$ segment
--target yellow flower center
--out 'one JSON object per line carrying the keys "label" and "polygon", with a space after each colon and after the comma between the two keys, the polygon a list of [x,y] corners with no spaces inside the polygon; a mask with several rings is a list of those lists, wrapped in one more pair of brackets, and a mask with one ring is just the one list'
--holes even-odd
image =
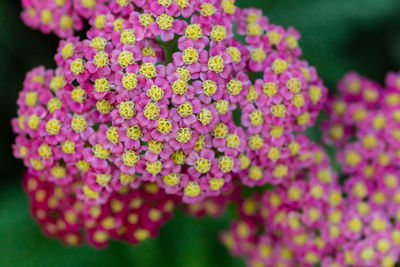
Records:
{"label": "yellow flower center", "polygon": [[233,46],[229,47],[228,47],[226,51],[230,54],[232,58],[232,62],[235,63],[239,63],[241,60],[241,53],[239,49],[235,47],[231,47]]}
{"label": "yellow flower center", "polygon": [[134,151],[132,150],[128,150],[123,154],[122,154],[121,158],[123,162],[126,166],[132,167],[136,165],[140,158],[138,154]]}
{"label": "yellow flower center", "polygon": [[65,140],[67,141],[62,142],[61,147],[63,152],[67,154],[71,154],[75,153],[75,151],[76,143],[72,141],[69,140]]}
{"label": "yellow flower center", "polygon": [[260,25],[254,22],[250,23],[248,23],[246,27],[246,34],[252,36],[260,36],[262,34],[263,30]]}
{"label": "yellow flower center", "polygon": [[276,31],[271,31],[267,33],[268,38],[270,43],[274,45],[278,45],[282,39],[282,35],[280,34]]}
{"label": "yellow flower center", "polygon": [[188,25],[185,30],[185,37],[186,37],[193,40],[197,40],[201,38],[203,36],[203,32],[201,26],[198,24],[190,24],[192,25]]}
{"label": "yellow flower center", "polygon": [[287,62],[283,60],[278,58],[277,60],[276,58],[272,64],[272,70],[277,74],[281,74],[288,69],[288,64]]}
{"label": "yellow flower center", "polygon": [[144,75],[145,77],[145,78],[149,79],[153,78],[157,76],[157,70],[154,64],[150,62],[146,62],[141,65],[139,73]]}
{"label": "yellow flower center", "polygon": [[101,14],[97,16],[95,20],[95,27],[102,30],[103,28],[104,30],[104,26],[106,22],[106,16],[107,15]]}
{"label": "yellow flower center", "polygon": [[172,27],[174,22],[174,18],[173,17],[168,15],[164,13],[162,14],[156,18],[156,22],[158,25],[160,29],[165,30],[170,30]]}
{"label": "yellow flower center", "polygon": [[124,30],[121,32],[121,36],[120,39],[121,43],[125,44],[126,45],[132,45],[136,43],[136,37],[133,31],[133,29],[126,29],[128,30]]}
{"label": "yellow flower center", "polygon": [[233,95],[237,95],[242,91],[243,87],[242,82],[240,80],[236,79],[232,79],[227,83],[226,87],[229,94]]}
{"label": "yellow flower center", "polygon": [[146,162],[146,171],[149,173],[153,175],[156,175],[162,171],[163,165],[161,161],[156,161],[154,162]]}
{"label": "yellow flower center", "polygon": [[184,103],[178,106],[177,110],[178,114],[182,117],[187,117],[193,114],[193,107],[191,103],[189,102],[184,102]]}
{"label": "yellow flower center", "polygon": [[33,91],[29,92],[27,92],[25,98],[25,104],[28,106],[33,107],[37,105],[38,100],[38,96],[37,92]]}
{"label": "yellow flower center", "polygon": [[119,104],[119,113],[122,118],[127,120],[132,118],[136,113],[135,106],[133,102],[134,101],[124,101]]}
{"label": "yellow flower center", "polygon": [[184,62],[184,63],[188,64],[192,64],[198,62],[199,56],[197,50],[192,47],[189,47],[185,49],[182,54],[182,58]]}
{"label": "yellow flower center", "polygon": [[214,41],[218,42],[223,41],[226,37],[227,31],[225,27],[221,25],[214,25],[211,31],[211,37]]}
{"label": "yellow flower center", "polygon": [[269,97],[275,96],[278,91],[278,87],[275,83],[271,82],[268,82],[263,84],[263,93]]}
{"label": "yellow flower center", "polygon": [[119,141],[118,127],[111,126],[108,130],[107,129],[106,136],[107,140],[114,144],[117,144]]}
{"label": "yellow flower center", "polygon": [[278,104],[271,107],[271,112],[273,116],[278,117],[285,117],[286,115],[287,110],[285,105],[283,104]]}
{"label": "yellow flower center", "polygon": [[184,194],[191,197],[195,197],[199,195],[200,195],[201,191],[200,185],[198,183],[194,182],[189,182],[187,186],[184,189]]}
{"label": "yellow flower center", "polygon": [[110,113],[113,109],[113,106],[108,100],[102,99],[96,102],[96,109],[102,114],[106,114]]}
{"label": "yellow flower center", "polygon": [[264,120],[264,115],[262,111],[260,110],[256,110],[250,113],[250,120],[253,126],[258,126],[262,124],[263,124]]}
{"label": "yellow flower center", "polygon": [[154,85],[152,85],[150,89],[146,92],[146,95],[152,99],[152,100],[156,102],[160,100],[164,97],[164,92],[161,87]]}
{"label": "yellow flower center", "polygon": [[127,137],[133,140],[137,140],[142,136],[142,132],[140,127],[136,125],[137,126],[130,126],[126,131],[126,133]]}
{"label": "yellow flower center", "polygon": [[109,91],[110,87],[109,80],[108,82],[107,78],[99,78],[95,80],[95,91],[100,93]]}
{"label": "yellow flower center", "polygon": [[362,221],[358,218],[354,218],[350,220],[347,224],[348,227],[350,231],[352,231],[354,233],[358,233],[363,229],[363,225]]}
{"label": "yellow flower center", "polygon": [[152,120],[156,120],[159,118],[160,112],[161,111],[159,107],[156,103],[150,102],[148,102],[145,107],[144,110],[144,115],[147,119]]}
{"label": "yellow flower center", "polygon": [[345,155],[345,160],[347,164],[351,166],[355,166],[359,164],[360,163],[362,159],[360,154],[354,150],[349,150]]}
{"label": "yellow flower center", "polygon": [[202,108],[201,112],[198,115],[198,119],[202,124],[203,125],[209,125],[213,118],[212,114],[210,110],[206,108]]}
{"label": "yellow flower center", "polygon": [[118,58],[118,62],[120,65],[120,66],[124,68],[134,63],[134,57],[132,52],[128,51],[123,51],[119,54]]}
{"label": "yellow flower center", "polygon": [[256,62],[263,62],[265,60],[266,56],[266,55],[265,51],[261,48],[255,48],[257,49],[252,49],[250,55],[251,55],[251,59]]}
{"label": "yellow flower center", "polygon": [[268,155],[267,156],[270,160],[275,161],[279,160],[281,157],[281,152],[279,148],[277,147],[271,147],[268,152]]}
{"label": "yellow flower center", "polygon": [[122,185],[127,185],[131,183],[135,180],[135,176],[133,175],[122,173],[121,172],[120,179]]}
{"label": "yellow flower center", "polygon": [[53,167],[50,171],[53,176],[58,179],[64,178],[66,175],[66,169],[64,167],[58,166],[54,166],[56,167]]}
{"label": "yellow flower center", "polygon": [[223,187],[224,183],[224,179],[222,178],[218,178],[214,177],[209,180],[209,183],[210,189],[215,191],[219,190]]}
{"label": "yellow flower center", "polygon": [[305,104],[305,100],[303,95],[301,94],[295,94],[291,100],[292,104],[297,108],[303,107]]}
{"label": "yellow flower center", "polygon": [[250,163],[251,163],[249,158],[244,154],[240,154],[239,157],[240,162],[241,160],[241,167],[240,165],[241,170],[243,170],[249,167]]}
{"label": "yellow flower center", "polygon": [[46,159],[51,157],[52,156],[52,152],[51,147],[47,144],[41,144],[38,149],[38,153],[41,157]]}
{"label": "yellow flower center", "polygon": [[180,180],[180,175],[176,173],[171,173],[169,174],[165,176],[164,175],[163,182],[168,186],[174,186],[178,184],[179,184]]}
{"label": "yellow flower center", "polygon": [[182,150],[177,150],[176,152],[175,150],[171,157],[172,160],[175,164],[182,165],[185,163],[186,157]]}
{"label": "yellow flower center", "polygon": [[92,151],[95,157],[97,157],[99,159],[108,159],[110,155],[110,150],[108,149],[103,149],[102,145],[98,144],[96,144],[93,148],[92,146]]}
{"label": "yellow flower center", "polygon": [[75,75],[78,75],[84,72],[85,67],[84,62],[82,58],[78,58],[71,62],[70,68],[71,72]]}
{"label": "yellow flower center", "polygon": [[211,162],[210,160],[205,158],[200,157],[194,162],[194,166],[196,170],[200,173],[207,173],[211,168]]}
{"label": "yellow flower center", "polygon": [[99,51],[94,57],[93,59],[93,63],[99,68],[102,68],[108,65],[109,63],[109,58],[107,53],[103,51]]}
{"label": "yellow flower center", "polygon": [[315,104],[319,102],[322,96],[322,92],[320,87],[312,85],[310,87],[309,85],[309,90],[308,95],[311,101],[311,102]]}
{"label": "yellow flower center", "polygon": [[96,175],[96,181],[100,186],[104,187],[108,185],[111,180],[111,178],[112,178],[110,174],[100,174]]}
{"label": "yellow flower center", "polygon": [[74,55],[75,50],[75,46],[71,43],[68,43],[62,48],[61,53],[62,57],[65,59],[67,59]]}
{"label": "yellow flower center", "polygon": [[87,122],[85,118],[81,115],[75,115],[71,121],[71,127],[76,133],[80,133],[84,131],[87,127]]}
{"label": "yellow flower center", "polygon": [[251,136],[250,136],[248,144],[251,150],[256,150],[262,148],[264,145],[264,139],[259,135],[253,135]]}
{"label": "yellow flower center", "polygon": [[226,143],[228,147],[233,148],[237,148],[240,144],[240,140],[238,135],[236,134],[228,134],[226,137]]}
{"label": "yellow flower center", "polygon": [[151,14],[144,13],[139,15],[139,20],[142,25],[146,27],[148,27],[153,21],[154,23],[154,19]]}
{"label": "yellow flower center", "polygon": [[148,143],[148,148],[150,152],[157,154],[161,153],[163,149],[163,143],[155,140],[150,140]]}
{"label": "yellow flower center", "polygon": [[74,22],[71,16],[67,15],[63,15],[60,19],[60,23],[59,21],[60,26],[62,29],[66,29],[67,30],[72,28],[74,24]]}
{"label": "yellow flower center", "polygon": [[214,103],[215,110],[216,109],[220,115],[223,115],[227,113],[229,106],[229,104],[227,100],[221,99]]}
{"label": "yellow flower center", "polygon": [[60,121],[56,119],[50,119],[46,124],[45,129],[46,127],[46,132],[50,135],[56,135],[60,132],[61,126],[62,126]]}
{"label": "yellow flower center", "polygon": [[287,166],[283,164],[279,164],[274,168],[273,172],[273,176],[277,178],[282,178],[286,176],[287,176],[288,172],[288,166]]}
{"label": "yellow flower center", "polygon": [[212,131],[212,135],[216,138],[225,138],[228,132],[228,128],[227,125],[221,122],[219,123],[217,123]]}
{"label": "yellow flower center", "polygon": [[97,51],[101,51],[105,49],[107,42],[107,40],[101,37],[98,36],[96,37],[91,40],[90,47],[92,47],[96,49]]}
{"label": "yellow flower center", "polygon": [[224,69],[224,61],[221,56],[212,56],[214,57],[210,57],[208,61],[208,68],[212,71],[218,74],[219,73],[221,73]]}
{"label": "yellow flower center", "polygon": [[46,25],[51,23],[53,20],[53,15],[51,10],[49,9],[44,9],[41,13],[41,22]]}
{"label": "yellow flower center", "polygon": [[229,172],[233,169],[234,165],[234,162],[232,157],[226,156],[222,156],[218,161],[218,166],[221,171],[225,173]]}
{"label": "yellow flower center", "polygon": [[174,94],[181,95],[185,95],[188,89],[188,83],[182,80],[178,80],[174,82],[173,82],[172,86],[172,90]]}
{"label": "yellow flower center", "polygon": [[296,94],[299,93],[302,87],[301,82],[299,78],[290,78],[286,83],[286,85],[290,91]]}
{"label": "yellow flower center", "polygon": [[177,131],[177,135],[176,140],[181,143],[185,143],[191,140],[192,136],[192,132],[190,128],[181,128]]}

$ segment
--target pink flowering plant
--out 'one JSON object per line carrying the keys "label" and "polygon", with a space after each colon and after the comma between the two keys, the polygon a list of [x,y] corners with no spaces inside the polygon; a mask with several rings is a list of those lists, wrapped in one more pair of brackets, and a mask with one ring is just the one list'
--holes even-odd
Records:
{"label": "pink flowering plant", "polygon": [[[285,29],[271,23],[257,8],[241,9],[231,0],[22,0],[22,20],[29,26],[45,33],[53,32],[61,39],[54,58],[56,69],[35,68],[27,74],[18,99],[18,116],[11,121],[17,137],[13,148],[14,156],[21,159],[27,168],[24,185],[30,200],[33,215],[47,235],[60,238],[65,244],[72,245],[88,242],[96,247],[103,247],[112,239],[123,240],[133,244],[155,236],[164,222],[170,218],[175,206],[196,217],[221,215],[229,202],[237,206],[237,215],[229,230],[221,233],[221,240],[232,253],[244,257],[249,266],[393,266],[397,262],[400,245],[400,233],[397,227],[399,193],[397,173],[400,156],[400,133],[398,108],[400,101],[400,75],[393,73],[388,75],[385,90],[378,84],[351,72],[339,85],[340,96],[327,96],[328,91],[314,68],[301,58],[302,53],[298,43],[300,35],[294,28]],[[337,157],[342,173],[335,171],[323,146],[314,143],[305,134],[307,127],[313,126],[323,106],[329,118],[322,123],[325,143],[337,146]]]}

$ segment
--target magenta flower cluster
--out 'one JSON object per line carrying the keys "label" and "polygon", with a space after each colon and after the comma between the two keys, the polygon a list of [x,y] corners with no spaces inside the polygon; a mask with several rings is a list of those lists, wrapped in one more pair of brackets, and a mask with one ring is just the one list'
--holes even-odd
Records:
{"label": "magenta flower cluster", "polygon": [[399,259],[400,247],[400,230],[399,226],[400,214],[400,181],[399,177],[400,135],[400,73],[391,73],[387,75],[385,88],[355,73],[350,73],[339,83],[338,90],[339,95],[331,97],[327,104],[326,112],[329,117],[323,122],[324,138],[326,143],[335,145],[337,149],[336,159],[340,165],[343,176],[339,182],[337,173],[333,171],[327,155],[320,146],[310,143],[306,154],[300,155],[305,164],[293,174],[290,179],[270,190],[239,199],[239,217],[231,224],[231,229],[221,235],[221,239],[234,254],[244,256],[249,266],[314,266],[319,263],[322,267],[353,266],[377,266],[388,267],[395,266]]}
{"label": "magenta flower cluster", "polygon": [[[126,240],[133,243],[141,239],[134,237],[138,230],[140,237],[152,236],[171,211],[163,208],[164,203],[199,203],[186,208],[198,216],[211,211],[218,215],[229,198],[234,177],[241,183],[251,187],[269,184],[285,188],[307,161],[304,157],[310,153],[310,142],[301,132],[313,124],[326,99],[327,90],[317,75],[316,70],[300,59],[301,51],[298,45],[299,33],[292,28],[286,29],[272,24],[257,9],[238,9],[232,0],[149,0],[99,0],[46,0],[22,1],[24,8],[22,17],[28,25],[47,33],[52,31],[62,38],[55,57],[57,67],[52,71],[39,66],[28,73],[18,100],[18,118],[13,120],[14,131],[18,134],[13,155],[22,159],[28,170],[26,181],[35,216],[48,234],[77,241],[85,239],[97,246],[103,245],[109,237]],[[84,20],[91,24],[84,40],[74,36],[74,30],[81,30]],[[129,220],[132,209],[145,217],[132,227]],[[147,220],[150,207],[157,208],[157,220]],[[135,208],[130,204],[137,194],[145,205]],[[116,199],[120,199],[122,212],[115,211],[112,206]],[[92,208],[102,212],[95,218],[86,212]],[[145,193],[148,187],[155,192],[155,197]],[[99,232],[101,243],[94,237]],[[71,211],[74,220],[68,222]],[[30,178],[33,182],[35,186],[29,186]]]}
{"label": "magenta flower cluster", "polygon": [[[244,257],[249,266],[371,266],[393,267],[400,257],[400,179],[400,73],[387,74],[385,88],[355,73],[349,73],[338,85],[338,96],[327,97],[327,91],[314,68],[300,58],[299,33],[292,28],[286,29],[273,24],[257,9],[240,9],[230,0],[23,0],[22,18],[26,24],[45,33],[52,32],[62,38],[54,58],[57,66],[53,71],[39,66],[28,73],[18,100],[18,116],[12,122],[17,138],[13,148],[15,157],[22,159],[28,170],[23,183],[30,199],[33,214],[45,233],[71,245],[87,242],[97,247],[104,247],[110,239],[124,240],[133,244],[155,236],[163,223],[170,218],[175,206],[184,203],[183,210],[195,216],[220,216],[230,201],[238,205],[238,213],[229,230],[221,234],[221,240],[232,253]],[[341,170],[334,171],[328,156],[322,147],[310,141],[303,133],[307,127],[313,125],[318,114],[325,105],[328,118],[322,124],[324,143],[337,147],[336,160]],[[86,22],[90,25],[83,41],[75,35]],[[243,186],[264,188],[249,194]]]}
{"label": "magenta flower cluster", "polygon": [[65,245],[74,246],[86,242],[98,248],[106,246],[110,239],[121,240],[134,244],[156,236],[160,227],[171,217],[177,199],[167,195],[154,184],[148,183],[140,189],[131,189],[127,187],[120,191],[111,194],[108,202],[102,205],[86,205],[75,193],[76,184],[69,184],[65,186],[57,185],[41,176],[37,176],[37,173],[28,171],[25,176],[24,185],[31,203],[31,212],[41,227],[43,232],[50,237],[58,237]]}
{"label": "magenta flower cluster", "polygon": [[357,254],[362,256],[363,251],[367,251],[360,262],[366,266],[393,266],[398,258],[400,247],[400,232],[399,228],[400,214],[400,178],[399,174],[400,166],[400,73],[389,73],[386,77],[386,82],[384,87],[356,73],[350,73],[338,84],[338,92],[341,96],[334,96],[327,102],[327,112],[331,116],[324,124],[325,141],[337,147],[337,160],[346,179],[343,186],[343,191],[351,203],[353,211],[348,219],[352,222],[357,222],[357,226],[351,231],[352,237],[348,253],[352,255],[355,261]]}

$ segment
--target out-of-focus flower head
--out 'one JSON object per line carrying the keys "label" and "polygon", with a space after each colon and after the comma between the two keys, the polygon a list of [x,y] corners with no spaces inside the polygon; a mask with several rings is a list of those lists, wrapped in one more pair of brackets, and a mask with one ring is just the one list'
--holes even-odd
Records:
{"label": "out-of-focus flower head", "polygon": [[22,19],[26,25],[34,29],[38,29],[47,34],[53,32],[58,36],[62,38],[71,37],[74,33],[74,31],[82,30],[83,26],[83,20],[76,12],[73,7],[71,0],[22,0],[23,11],[21,14]]}
{"label": "out-of-focus flower head", "polygon": [[[24,186],[31,202],[31,210],[34,217],[41,226],[43,232],[47,235],[61,239],[65,244],[75,246],[87,242],[98,248],[105,247],[110,239],[122,240],[135,244],[149,238],[156,236],[161,225],[170,218],[177,199],[165,194],[155,183],[147,183],[140,189],[132,189],[125,186],[120,191],[111,193],[108,202],[103,204],[87,204],[78,197],[79,193],[75,193],[74,187],[79,185],[79,180],[67,186],[56,185],[42,177],[38,177],[36,173],[28,171],[24,179]],[[84,191],[88,190],[93,194],[97,194],[86,187]]]}
{"label": "out-of-focus flower head", "polygon": [[343,187],[339,184],[336,173],[332,171],[327,155],[323,152],[323,148],[310,144],[313,148],[309,149],[311,159],[304,168],[293,175],[289,183],[276,185],[273,189],[243,198],[239,203],[239,216],[232,224],[229,231],[222,233],[221,239],[233,254],[243,256],[246,260],[248,266],[314,266],[318,263],[322,266],[395,266],[400,250],[400,232],[398,228],[398,197],[399,193],[398,178],[393,170],[381,173],[377,176],[363,177],[358,176],[350,177],[345,183]]}
{"label": "out-of-focus flower head", "polygon": [[337,145],[337,159],[345,176],[344,191],[353,206],[353,213],[345,218],[344,233],[353,240],[353,245],[348,245],[347,256],[348,262],[354,265],[378,266],[393,266],[397,260],[400,247],[399,214],[400,188],[399,184],[400,148],[400,73],[389,73],[386,77],[386,83],[384,87],[373,81],[356,73],[348,73],[338,85],[338,91],[340,95],[331,97],[327,105],[328,119],[323,123],[325,143]]}

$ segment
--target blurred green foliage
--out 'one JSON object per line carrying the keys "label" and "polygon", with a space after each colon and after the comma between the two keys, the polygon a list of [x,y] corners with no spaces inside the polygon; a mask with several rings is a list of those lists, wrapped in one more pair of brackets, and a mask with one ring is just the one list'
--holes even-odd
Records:
{"label": "blurred green foliage", "polygon": [[[197,220],[177,212],[172,220],[165,225],[156,239],[146,241],[138,246],[131,246],[121,243],[113,243],[104,250],[96,250],[88,246],[69,248],[56,241],[43,236],[29,214],[28,204],[21,187],[23,168],[22,163],[12,158],[11,147],[14,137],[9,122],[16,112],[16,99],[26,72],[37,65],[43,64],[47,67],[55,67],[52,58],[58,42],[56,37],[31,30],[23,25],[19,17],[20,7],[18,0],[0,0],[0,119],[1,123],[0,164],[2,175],[0,182],[0,266],[115,266],[119,265],[142,266],[245,266],[241,259],[231,257],[226,250],[218,241],[218,232],[229,226],[229,215],[219,219],[206,218]],[[333,89],[337,81],[346,71],[355,70],[382,83],[386,72],[400,69],[400,0],[238,0],[239,7],[261,7],[272,23],[287,27],[293,25],[303,34],[300,44],[304,52],[304,58],[317,68],[319,74],[324,80],[326,85]],[[321,133],[317,127],[308,131],[313,138],[318,140]]]}

